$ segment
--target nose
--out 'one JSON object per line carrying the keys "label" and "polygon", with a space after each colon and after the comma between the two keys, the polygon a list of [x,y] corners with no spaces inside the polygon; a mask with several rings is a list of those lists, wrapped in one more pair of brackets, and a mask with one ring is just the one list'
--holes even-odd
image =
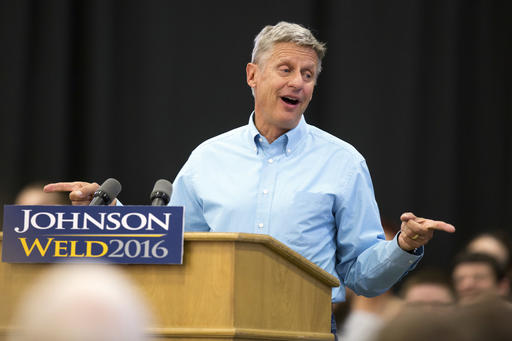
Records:
{"label": "nose", "polygon": [[458,284],[458,286],[459,290],[464,291],[470,290],[474,288],[475,286],[475,280],[470,276],[462,278]]}
{"label": "nose", "polygon": [[297,70],[291,74],[288,83],[288,85],[296,89],[301,89],[303,86],[304,81],[301,72],[298,70]]}

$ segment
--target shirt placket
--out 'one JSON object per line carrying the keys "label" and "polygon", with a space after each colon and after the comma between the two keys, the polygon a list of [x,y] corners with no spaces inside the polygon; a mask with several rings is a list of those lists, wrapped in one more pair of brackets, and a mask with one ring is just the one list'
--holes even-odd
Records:
{"label": "shirt placket", "polygon": [[273,154],[271,153],[266,155],[262,153],[262,169],[260,179],[258,186],[258,195],[255,225],[254,227],[255,233],[270,234],[270,223],[272,203],[274,196],[276,184],[276,180],[278,171],[278,165],[282,155]]}

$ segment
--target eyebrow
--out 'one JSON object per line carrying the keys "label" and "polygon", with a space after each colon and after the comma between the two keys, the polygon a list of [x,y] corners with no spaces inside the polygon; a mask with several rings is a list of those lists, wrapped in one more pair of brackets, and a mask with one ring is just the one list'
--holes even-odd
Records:
{"label": "eyebrow", "polygon": [[[313,63],[309,63],[311,64],[306,64],[305,66],[301,67],[301,70],[304,70],[312,72],[314,74],[316,74],[316,69],[317,71],[318,66]],[[278,61],[276,65],[278,67],[279,67],[283,65],[288,65],[292,64],[292,63],[289,58],[284,58],[279,60]]]}

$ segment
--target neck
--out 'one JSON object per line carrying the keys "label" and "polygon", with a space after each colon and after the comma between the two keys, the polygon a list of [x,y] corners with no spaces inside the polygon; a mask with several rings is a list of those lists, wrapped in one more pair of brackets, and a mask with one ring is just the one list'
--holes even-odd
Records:
{"label": "neck", "polygon": [[257,115],[255,113],[254,118],[254,123],[257,129],[261,135],[265,137],[268,142],[270,144],[276,140],[291,129],[281,128],[278,127],[262,120],[258,119]]}

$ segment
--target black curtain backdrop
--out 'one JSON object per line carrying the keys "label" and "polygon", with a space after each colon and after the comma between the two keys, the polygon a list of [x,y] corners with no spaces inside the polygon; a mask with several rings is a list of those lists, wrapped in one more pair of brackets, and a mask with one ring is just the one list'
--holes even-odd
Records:
{"label": "black curtain backdrop", "polygon": [[458,229],[454,236],[438,233],[427,249],[424,265],[445,265],[468,237],[487,228],[510,228],[512,152],[512,89],[511,82],[512,2],[503,0],[403,1],[358,0],[332,1],[267,0],[250,1],[43,1],[1,0],[0,5],[0,130],[1,146],[0,195],[2,204],[11,204],[19,188],[31,181],[87,180],[100,182],[114,176],[124,185],[120,199],[127,204],[146,204],[155,179],[173,179],[194,147],[208,138],[246,123],[254,103],[245,79],[245,66],[250,58],[253,38],[263,26],[283,20],[304,24],[329,46],[313,101],[305,115],[308,121],[354,145],[367,159],[382,215],[397,223],[404,210],[454,223]]}

